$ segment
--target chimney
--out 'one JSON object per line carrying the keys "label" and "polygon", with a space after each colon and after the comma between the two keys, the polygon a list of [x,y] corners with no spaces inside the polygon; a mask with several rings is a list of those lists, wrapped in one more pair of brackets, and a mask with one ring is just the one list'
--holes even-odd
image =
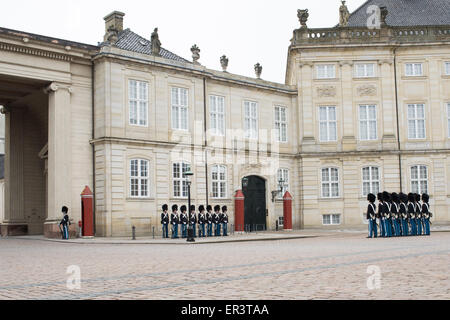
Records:
{"label": "chimney", "polygon": [[108,31],[114,31],[119,32],[123,31],[123,17],[126,15],[123,13],[118,11],[114,11],[108,15],[104,18],[105,22],[105,33],[108,33]]}

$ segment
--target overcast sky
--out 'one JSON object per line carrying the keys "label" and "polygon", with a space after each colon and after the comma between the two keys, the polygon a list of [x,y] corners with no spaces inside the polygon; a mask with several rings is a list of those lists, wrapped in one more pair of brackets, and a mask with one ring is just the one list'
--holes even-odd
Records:
{"label": "overcast sky", "polygon": [[[163,1],[123,0],[41,0],[37,1],[25,0],[2,1],[0,9],[0,26],[2,27],[90,44],[96,44],[102,40],[105,30],[103,17],[115,10],[125,12],[124,28],[128,28],[149,40],[154,27],[158,27],[160,39],[163,47],[187,59],[192,60],[191,46],[196,43],[201,50],[200,63],[211,69],[221,70],[219,59],[224,53],[229,59],[228,72],[255,77],[253,65],[259,62],[263,67],[262,79],[284,83],[287,53],[293,31],[300,26],[297,16],[297,9],[309,9],[308,28],[331,27],[338,23],[340,0],[280,0],[276,1],[254,0],[173,0]],[[346,0],[351,13],[366,0]]]}

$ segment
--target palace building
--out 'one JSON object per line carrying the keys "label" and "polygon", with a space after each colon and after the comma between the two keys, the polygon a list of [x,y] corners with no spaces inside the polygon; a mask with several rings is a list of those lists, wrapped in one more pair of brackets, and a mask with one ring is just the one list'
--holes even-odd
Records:
{"label": "palace building", "polygon": [[188,180],[182,173],[192,170],[191,195],[193,205],[228,205],[230,224],[234,224],[234,203],[236,195],[245,196],[245,224],[253,228],[273,230],[283,222],[283,197],[287,190],[292,198],[292,229],[364,226],[367,194],[381,191],[430,193],[434,224],[450,223],[450,3],[446,0],[369,0],[351,14],[343,1],[338,25],[313,30],[308,27],[308,15],[320,13],[298,10],[300,27],[294,30],[289,48],[285,84],[261,80],[262,66],[255,65],[255,78],[227,73],[228,57],[219,57],[223,70],[212,70],[200,64],[200,49],[194,44],[192,62],[162,47],[156,28],[149,40],[124,27],[125,14],[116,11],[105,17],[105,36],[97,46],[79,43],[18,31],[0,28],[0,104],[5,115],[5,149],[4,208],[0,212],[1,235],[42,234],[48,237],[59,236],[58,225],[63,204],[70,208],[69,214],[75,223],[81,219],[81,193],[87,185],[94,193],[95,236],[129,236],[134,225],[138,235],[160,234],[160,213],[162,204],[187,204]]}

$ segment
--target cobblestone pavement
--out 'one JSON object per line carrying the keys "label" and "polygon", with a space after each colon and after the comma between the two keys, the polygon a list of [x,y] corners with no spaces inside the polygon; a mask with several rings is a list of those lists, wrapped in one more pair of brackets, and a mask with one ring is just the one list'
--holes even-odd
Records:
{"label": "cobblestone pavement", "polygon": [[[273,241],[207,244],[201,245],[129,245],[64,243],[18,239],[0,239],[0,299],[200,299],[250,299],[254,300],[309,299],[450,299],[449,267],[450,263],[450,232],[437,232],[428,237],[416,237],[381,239],[366,239],[364,234],[340,233],[313,238]],[[72,265],[79,266],[81,271],[81,288],[72,290],[67,289],[67,268]]]}

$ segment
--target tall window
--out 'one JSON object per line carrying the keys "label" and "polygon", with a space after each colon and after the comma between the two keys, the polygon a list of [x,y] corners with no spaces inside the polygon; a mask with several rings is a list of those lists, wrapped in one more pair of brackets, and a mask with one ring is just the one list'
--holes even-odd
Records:
{"label": "tall window", "polygon": [[137,198],[148,197],[149,195],[148,180],[149,182],[149,161],[140,159],[131,159],[130,162],[130,196],[133,198]]}
{"label": "tall window", "polygon": [[356,77],[360,78],[365,77],[375,77],[375,64],[371,63],[366,63],[368,64],[357,64],[355,65],[355,69]]}
{"label": "tall window", "polygon": [[419,166],[412,166],[411,169],[411,192],[414,193],[422,194],[424,193],[428,193],[428,176],[427,167],[422,165],[417,165]]}
{"label": "tall window", "polygon": [[186,163],[181,162],[179,163],[173,163],[173,191],[174,197],[179,198],[184,198],[188,197],[188,178],[184,176],[184,173],[190,170],[190,165]]}
{"label": "tall window", "polygon": [[448,136],[450,139],[450,102],[448,103],[447,104],[447,109],[448,125]]}
{"label": "tall window", "polygon": [[225,98],[218,96],[210,96],[210,125],[213,135],[225,136]]}
{"label": "tall window", "polygon": [[328,214],[322,216],[323,218],[323,225],[338,225],[341,223],[340,220],[340,214]]}
{"label": "tall window", "polygon": [[445,62],[445,73],[446,75],[450,75],[450,62]]}
{"label": "tall window", "polygon": [[148,118],[148,83],[140,81],[133,80],[129,80],[129,125],[147,126]]}
{"label": "tall window", "polygon": [[405,64],[405,72],[406,76],[422,76],[423,74],[423,64],[421,63],[409,63]]}
{"label": "tall window", "polygon": [[338,169],[336,168],[323,168],[322,171],[322,177],[321,181],[322,191],[322,197],[325,198],[332,198],[339,197],[339,180]]}
{"label": "tall window", "polygon": [[280,186],[279,184],[280,180],[283,180],[283,184],[281,190],[282,191],[278,193],[278,198],[283,198],[284,194],[289,190],[289,170],[284,168],[280,168],[282,169],[278,169],[277,176],[277,189],[280,190]]}
{"label": "tall window", "polygon": [[275,106],[275,121],[276,137],[278,142],[287,142],[287,125],[286,108],[284,107],[279,106]]}
{"label": "tall window", "polygon": [[324,142],[331,141],[337,141],[337,127],[336,106],[324,106],[319,108],[319,119],[320,137],[320,141]]}
{"label": "tall window", "polygon": [[380,185],[379,168],[377,167],[366,167],[362,169],[363,195],[366,196],[370,193],[375,194],[375,195],[380,192]]}
{"label": "tall window", "polygon": [[246,101],[244,103],[244,116],[245,114],[244,124],[245,136],[246,138],[257,139],[258,135],[258,105],[256,102]]}
{"label": "tall window", "polygon": [[226,198],[226,184],[227,186],[226,179],[226,167],[222,165],[216,165],[212,167],[212,186],[213,198]]}
{"label": "tall window", "polygon": [[360,120],[360,140],[377,140],[377,114],[375,105],[361,105],[359,114]]}
{"label": "tall window", "polygon": [[336,78],[336,74],[335,65],[331,64],[327,65],[317,65],[316,68],[317,79],[332,79]]}
{"label": "tall window", "polygon": [[188,130],[188,90],[183,88],[179,88],[173,87],[171,90],[172,115],[172,129],[177,130]]}
{"label": "tall window", "polygon": [[425,139],[426,135],[425,128],[425,108],[424,104],[408,104],[408,135],[409,139]]}

